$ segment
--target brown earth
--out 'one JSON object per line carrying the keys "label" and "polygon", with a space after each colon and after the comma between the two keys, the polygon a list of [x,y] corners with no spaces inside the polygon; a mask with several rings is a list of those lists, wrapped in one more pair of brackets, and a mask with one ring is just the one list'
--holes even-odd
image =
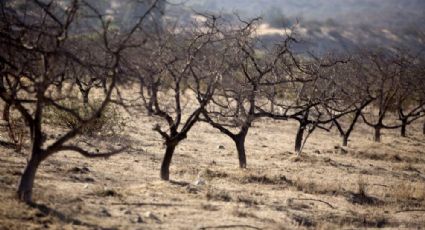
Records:
{"label": "brown earth", "polygon": [[[17,202],[15,195],[17,184],[26,162],[26,155],[19,154],[8,148],[1,147],[0,162],[0,229],[234,229],[321,229],[360,228],[415,229],[425,226],[425,136],[419,133],[420,122],[409,127],[409,138],[401,138],[396,131],[384,133],[382,144],[371,142],[372,129],[360,126],[353,135],[347,148],[340,148],[340,139],[337,134],[318,131],[310,138],[300,158],[291,153],[297,124],[286,121],[278,122],[267,120],[258,121],[250,131],[247,142],[248,169],[239,170],[235,148],[232,142],[217,131],[202,123],[197,124],[188,137],[176,150],[171,169],[172,182],[164,182],[159,179],[159,169],[164,150],[160,137],[152,129],[155,119],[140,115],[128,120],[125,133],[119,138],[111,138],[106,141],[131,144],[131,150],[106,160],[86,159],[77,154],[68,152],[55,155],[44,162],[38,172],[33,198],[38,204],[33,207]],[[204,183],[195,183],[200,177]]]}

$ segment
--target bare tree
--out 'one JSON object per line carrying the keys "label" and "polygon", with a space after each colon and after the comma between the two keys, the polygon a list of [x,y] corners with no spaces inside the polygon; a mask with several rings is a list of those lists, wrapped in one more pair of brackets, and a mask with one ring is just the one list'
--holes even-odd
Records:
{"label": "bare tree", "polygon": [[[208,17],[205,22],[195,22],[193,27],[184,28],[177,26],[161,34],[162,40],[158,38],[149,44],[157,50],[145,64],[140,63],[134,68],[139,70],[141,89],[140,93],[143,104],[148,113],[158,118],[167,125],[166,130],[159,124],[155,125],[154,130],[158,132],[164,140],[164,144],[166,148],[160,171],[161,180],[169,180],[169,169],[176,146],[182,141],[186,139],[189,132],[198,121],[202,111],[213,95],[216,84],[225,68],[221,62],[220,42],[222,38],[216,27],[217,17]],[[195,95],[191,94],[194,90]]]}
{"label": "bare tree", "polygon": [[268,49],[262,46],[261,42],[255,37],[256,27],[259,19],[255,19],[248,21],[244,21],[239,18],[239,25],[228,26],[233,29],[226,31],[227,45],[231,51],[231,55],[227,60],[231,69],[226,76],[224,76],[209,105],[203,111],[203,120],[222,133],[232,139],[236,147],[240,168],[246,168],[247,164],[245,145],[245,141],[250,128],[256,119],[267,116],[258,110],[260,106],[267,102],[267,97],[272,94],[273,86],[277,85],[286,81],[276,77],[274,71],[276,64],[278,60],[290,55],[289,44],[295,40],[291,36],[284,37],[282,45],[273,47],[273,49]]}
{"label": "bare tree", "polygon": [[424,92],[425,80],[420,70],[421,60],[420,55],[412,55],[407,52],[399,51],[395,64],[399,66],[400,70],[400,74],[398,86],[399,89],[396,96],[396,107],[398,118],[401,123],[401,137],[407,137],[407,126],[424,116],[425,102],[425,90]]}
{"label": "bare tree", "polygon": [[[84,1],[74,0],[66,3],[57,1],[35,1],[1,2],[0,7],[0,60],[2,64],[0,84],[0,97],[4,103],[14,106],[22,116],[30,132],[31,146],[31,151],[28,163],[21,178],[17,192],[20,200],[27,202],[32,202],[32,193],[36,172],[39,166],[45,159],[54,154],[63,151],[72,151],[77,152],[86,157],[99,157],[106,158],[125,150],[120,149],[111,150],[105,153],[92,152],[72,140],[80,134],[82,129],[93,122],[99,117],[110,102],[118,79],[122,74],[122,51],[126,49],[133,33],[144,19],[142,16],[132,31],[121,33],[110,30],[110,21],[95,8]],[[81,70],[93,77],[104,79],[106,83],[103,94],[98,94],[101,99],[100,103],[89,116],[83,117],[73,109],[63,105],[62,101],[80,99],[71,95],[78,75],[77,69]],[[63,130],[62,134],[57,138],[48,141],[48,125],[44,120],[47,107],[51,107],[68,114],[80,122],[76,128]],[[88,46],[79,46],[82,41],[89,42],[92,56],[86,56],[84,50]]]}
{"label": "bare tree", "polygon": [[357,59],[362,66],[362,72],[366,75],[364,84],[368,86],[368,93],[370,97],[375,99],[368,110],[364,110],[361,115],[365,123],[374,129],[374,142],[381,142],[381,133],[382,129],[396,129],[402,126],[399,124],[388,124],[388,113],[396,109],[396,105],[397,95],[400,89],[399,85],[401,73],[400,65],[397,66],[395,54],[381,51],[376,52],[372,52],[364,53]]}
{"label": "bare tree", "polygon": [[292,55],[289,56],[291,61],[289,64],[287,60],[284,64],[277,63],[276,68],[278,79],[276,86],[280,93],[277,97],[269,96],[268,100],[272,105],[269,110],[265,107],[258,108],[261,115],[275,119],[292,119],[297,121],[299,125],[296,133],[294,150],[299,155],[311,134],[318,128],[329,132],[333,125],[332,121],[343,116],[351,111],[349,107],[342,104],[338,94],[338,86],[336,82],[335,70],[335,66],[341,65],[345,65],[347,60],[328,57],[318,58],[311,54],[307,56],[305,55],[296,58]]}
{"label": "bare tree", "polygon": [[368,92],[368,85],[363,83],[366,81],[365,77],[361,72],[361,68],[354,61],[350,61],[340,65],[334,65],[332,72],[334,72],[334,79],[337,89],[337,97],[335,109],[331,110],[327,109],[328,113],[340,112],[344,110],[349,110],[351,112],[339,117],[334,116],[333,122],[342,138],[342,146],[347,146],[348,144],[349,138],[357,123],[364,109],[373,102],[374,98],[371,98]]}

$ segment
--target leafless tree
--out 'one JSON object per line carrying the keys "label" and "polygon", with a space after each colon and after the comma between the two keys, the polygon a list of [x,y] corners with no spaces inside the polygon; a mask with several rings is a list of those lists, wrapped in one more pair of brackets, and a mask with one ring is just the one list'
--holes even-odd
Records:
{"label": "leafless tree", "polygon": [[374,142],[381,142],[381,133],[382,129],[397,129],[402,126],[399,124],[395,124],[388,118],[390,112],[396,110],[396,106],[397,96],[400,90],[399,83],[402,72],[400,66],[396,63],[397,59],[394,53],[379,51],[369,51],[371,52],[362,53],[357,59],[362,67],[362,71],[366,76],[364,83],[367,87],[369,96],[375,99],[368,110],[363,110],[361,116],[366,124],[374,128]]}
{"label": "leafless tree", "polygon": [[[63,151],[75,151],[86,157],[99,157],[106,158],[124,150],[116,149],[105,153],[91,152],[72,140],[80,134],[82,129],[99,117],[110,102],[117,82],[122,75],[122,52],[129,47],[129,43],[132,36],[146,16],[142,16],[132,30],[121,33],[110,29],[110,22],[94,7],[85,1],[75,0],[67,2],[51,0],[47,1],[32,0],[28,1],[14,1],[0,2],[0,52],[1,72],[0,97],[4,103],[14,106],[22,116],[30,132],[31,150],[28,163],[21,178],[17,192],[20,200],[27,202],[32,202],[32,193],[36,172],[39,166],[45,159],[54,154]],[[87,117],[82,117],[74,109],[63,105],[62,101],[80,99],[71,95],[79,74],[77,69],[106,82],[103,94],[99,93],[101,100],[100,105]],[[44,120],[47,107],[53,107],[58,110],[67,113],[79,121],[79,125],[74,128],[65,130],[57,139],[48,140],[48,125]],[[93,52],[84,52],[88,47]],[[82,42],[90,46],[81,46]],[[154,2],[151,8],[156,7]]]}
{"label": "leafless tree", "polygon": [[290,65],[287,61],[282,66],[277,62],[276,69],[278,78],[280,78],[277,85],[280,93],[279,97],[268,97],[268,101],[274,105],[268,110],[266,107],[258,108],[261,115],[275,119],[292,119],[297,121],[299,125],[296,133],[294,150],[297,154],[301,153],[304,146],[311,134],[318,128],[329,132],[333,125],[332,121],[343,116],[351,111],[349,107],[342,104],[338,94],[338,86],[336,82],[335,70],[335,66],[342,65],[347,61],[343,58],[339,59],[328,57],[318,58],[311,54],[309,55],[303,55],[297,58],[292,55]]}
{"label": "leafless tree", "polygon": [[223,63],[223,53],[220,45],[222,38],[221,33],[217,29],[217,17],[205,17],[205,22],[194,22],[193,26],[182,27],[178,25],[171,27],[167,32],[166,28],[161,37],[154,41],[150,41],[150,48],[156,50],[146,63],[138,63],[134,69],[138,70],[138,74],[141,85],[140,95],[143,105],[149,114],[158,118],[166,124],[166,129],[160,124],[156,124],[154,130],[158,132],[164,140],[164,144],[166,148],[160,171],[161,180],[169,180],[169,169],[176,146],[182,141],[186,139],[189,132],[198,121],[201,112],[212,97],[217,83],[226,68]]}
{"label": "leafless tree", "polygon": [[237,151],[240,169],[247,166],[245,146],[245,141],[250,128],[254,121],[262,117],[267,117],[259,109],[263,104],[267,104],[267,98],[276,92],[274,86],[285,83],[288,79],[277,78],[274,71],[277,63],[280,59],[287,59],[291,54],[289,47],[294,40],[291,36],[284,37],[281,45],[270,48],[263,47],[261,43],[255,35],[256,31],[256,27],[260,19],[253,19],[249,21],[245,21],[239,18],[239,24],[230,26],[231,30],[226,31],[227,45],[231,51],[231,56],[225,61],[229,62],[230,71],[224,76],[209,105],[202,112],[203,116],[203,120],[233,140]]}
{"label": "leafless tree", "polygon": [[398,87],[399,89],[396,96],[396,107],[398,118],[401,123],[401,137],[407,137],[407,126],[424,116],[425,102],[425,93],[424,89],[425,83],[425,79],[423,73],[421,73],[420,66],[423,65],[421,55],[413,55],[408,52],[399,50],[395,64],[399,66],[400,72]]}
{"label": "leafless tree", "polygon": [[368,93],[368,85],[363,83],[366,81],[365,76],[361,72],[361,68],[354,61],[347,61],[349,62],[333,66],[332,71],[334,75],[334,81],[337,88],[336,92],[338,100],[334,101],[337,102],[334,110],[327,109],[328,113],[340,112],[345,109],[351,112],[339,117],[334,116],[333,122],[342,138],[342,146],[347,146],[348,144],[349,138],[359,119],[363,110],[375,100]]}

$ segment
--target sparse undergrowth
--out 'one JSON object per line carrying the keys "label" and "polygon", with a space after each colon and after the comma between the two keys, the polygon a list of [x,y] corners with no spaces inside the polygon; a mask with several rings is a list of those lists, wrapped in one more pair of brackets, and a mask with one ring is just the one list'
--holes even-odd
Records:
{"label": "sparse undergrowth", "polygon": [[[82,128],[81,134],[88,136],[92,136],[97,134],[106,135],[112,135],[121,131],[122,131],[124,124],[122,120],[118,111],[117,106],[112,104],[108,104],[99,117],[95,119],[90,123]],[[47,106],[46,111],[45,122],[51,125],[56,126],[63,128],[70,129],[74,129],[80,126],[81,122],[75,116],[70,113],[52,106]],[[85,104],[80,101],[76,100],[68,100],[59,102],[61,106],[68,108],[76,113],[83,119],[87,119],[92,116],[97,109],[101,106],[101,101],[97,100],[93,100],[90,104]]]}

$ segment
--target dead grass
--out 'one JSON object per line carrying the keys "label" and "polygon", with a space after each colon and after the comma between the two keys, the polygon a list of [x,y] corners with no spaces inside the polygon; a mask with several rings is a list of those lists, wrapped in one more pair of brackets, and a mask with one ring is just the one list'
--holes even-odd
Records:
{"label": "dead grass", "polygon": [[[296,128],[296,123],[263,120],[257,122],[250,132],[246,144],[248,169],[239,170],[235,149],[232,142],[206,124],[197,124],[187,140],[177,148],[170,171],[173,183],[160,181],[158,174],[164,151],[160,137],[152,131],[150,125],[156,120],[138,114],[131,118],[124,133],[133,145],[133,151],[116,156],[107,161],[85,159],[76,154],[66,153],[55,155],[41,166],[36,179],[35,199],[55,211],[48,215],[37,209],[27,207],[14,199],[16,186],[26,161],[22,156],[4,148],[0,158],[0,226],[10,229],[126,229],[213,229],[217,226],[256,229],[363,229],[368,228],[417,229],[423,227],[425,208],[425,150],[421,143],[425,142],[425,137],[417,133],[407,139],[399,139],[396,133],[385,133],[381,144],[371,143],[367,127],[361,126],[354,132],[348,147],[341,150],[337,134],[318,131],[311,136],[300,158],[291,152]],[[205,183],[193,183],[199,178],[203,179]],[[221,144],[225,149],[217,149]],[[91,183],[85,180],[92,177]],[[101,142],[98,147],[105,147]]]}
{"label": "dead grass", "polygon": [[229,192],[225,190],[222,190],[213,188],[209,188],[205,196],[208,200],[221,201],[228,202],[232,201],[232,198]]}
{"label": "dead grass", "polygon": [[341,183],[330,182],[328,181],[318,181],[313,179],[305,178],[298,176],[294,182],[293,183],[296,189],[305,193],[312,194],[321,194],[336,195],[340,195],[344,193],[346,191],[342,188]]}
{"label": "dead grass", "polygon": [[425,200],[425,183],[421,182],[400,182],[395,185],[392,188],[389,193],[387,193],[388,196],[394,198],[397,203],[403,203],[401,202],[411,201],[424,202]]}
{"label": "dead grass", "polygon": [[293,182],[288,179],[284,175],[274,176],[271,177],[267,175],[261,175],[251,174],[250,172],[250,174],[242,176],[241,178],[238,178],[239,183],[246,184],[254,184],[273,185],[277,185],[290,184],[290,186]]}

